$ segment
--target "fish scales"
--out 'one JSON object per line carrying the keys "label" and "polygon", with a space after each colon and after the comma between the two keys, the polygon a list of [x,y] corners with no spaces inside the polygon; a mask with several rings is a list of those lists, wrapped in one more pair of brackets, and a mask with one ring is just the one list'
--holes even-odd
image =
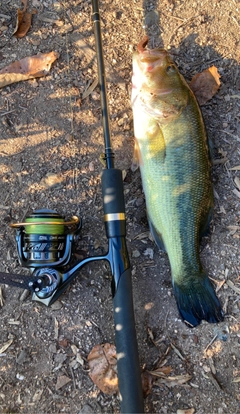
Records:
{"label": "fish scales", "polygon": [[170,262],[174,292],[180,314],[184,320],[194,327],[203,319],[213,322],[217,322],[223,319],[221,307],[213,288],[201,265],[199,253],[199,245],[200,237],[206,230],[210,215],[213,208],[213,194],[210,173],[210,161],[205,128],[201,113],[194,95],[165,50],[161,49],[146,50],[144,42],[140,42],[137,53],[133,56],[133,80],[132,101],[134,121],[134,130],[144,192],[150,229],[157,244],[166,248]]}
{"label": "fish scales", "polygon": [[[162,132],[163,138],[166,144],[166,151],[162,162],[161,155],[151,158],[148,157],[149,152],[149,143],[143,140],[139,145],[142,156],[142,166],[141,171],[144,191],[146,196],[148,214],[152,224],[161,234],[172,265],[175,269],[180,268],[179,277],[183,276],[181,266],[186,263],[186,259],[190,256],[190,266],[198,257],[199,238],[198,233],[201,217],[208,215],[212,197],[212,189],[210,184],[209,170],[207,158],[207,154],[199,159],[199,153],[206,152],[206,146],[203,141],[194,138],[199,136],[202,128],[195,121],[193,126],[190,120],[193,131],[190,137],[187,121],[186,123],[186,111],[191,111],[191,106],[186,108],[177,121],[172,125],[163,127]],[[181,257],[184,256],[185,260]]]}

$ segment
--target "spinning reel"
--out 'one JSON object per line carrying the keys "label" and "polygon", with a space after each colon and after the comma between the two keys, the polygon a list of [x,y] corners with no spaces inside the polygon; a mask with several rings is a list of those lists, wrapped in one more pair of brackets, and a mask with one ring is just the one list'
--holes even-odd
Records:
{"label": "spinning reel", "polygon": [[126,225],[124,200],[122,196],[123,192],[122,171],[113,168],[104,170],[102,176],[102,183],[103,205],[106,235],[108,239],[108,251],[105,255],[88,257],[82,260],[77,259],[73,252],[73,246],[79,236],[82,224],[80,219],[74,215],[69,222],[54,210],[44,209],[37,210],[26,217],[24,222],[11,224],[10,226],[17,229],[16,239],[19,259],[21,266],[31,269],[31,276],[0,274],[0,282],[26,288],[33,292],[32,300],[38,301],[49,306],[62,294],[81,268],[87,263],[98,260],[104,260],[108,261],[113,275],[112,284],[113,297],[117,290],[120,279],[123,273],[130,270],[130,266],[126,244]]}
{"label": "spinning reel", "polygon": [[30,268],[32,272],[32,279],[28,281],[28,287],[34,294],[33,299],[38,300],[42,300],[51,297],[61,283],[64,269],[70,262],[72,258],[73,244],[77,239],[81,228],[81,220],[74,215],[70,221],[65,221],[63,217],[54,210],[44,209],[35,211],[26,217],[24,222],[11,224],[10,226],[17,229],[16,239],[18,255],[21,266]]}

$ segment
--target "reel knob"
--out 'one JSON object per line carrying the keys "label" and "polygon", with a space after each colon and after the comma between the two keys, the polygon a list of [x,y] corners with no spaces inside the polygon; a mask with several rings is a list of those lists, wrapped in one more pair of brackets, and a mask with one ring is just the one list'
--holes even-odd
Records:
{"label": "reel knob", "polygon": [[33,279],[29,282],[29,286],[32,291],[32,292],[36,294],[38,298],[43,299],[44,299],[50,296],[57,288],[61,280],[61,276],[59,272],[55,269],[51,268],[40,268],[42,269],[37,269],[33,274]]}

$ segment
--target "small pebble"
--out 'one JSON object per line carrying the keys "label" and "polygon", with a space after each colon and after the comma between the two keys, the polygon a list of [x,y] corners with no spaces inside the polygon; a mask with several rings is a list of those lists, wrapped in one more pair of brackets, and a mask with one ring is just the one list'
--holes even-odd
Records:
{"label": "small pebble", "polygon": [[58,299],[57,301],[56,301],[50,306],[52,310],[57,310],[61,309],[63,305],[62,304]]}
{"label": "small pebble", "polygon": [[23,364],[25,361],[26,363],[26,361],[28,357],[28,353],[27,351],[23,349],[24,350],[21,350],[17,358],[16,359],[16,363],[19,364]]}
{"label": "small pebble", "polygon": [[136,207],[139,207],[144,204],[144,198],[142,197],[138,198],[137,198],[135,202]]}
{"label": "small pebble", "polygon": [[17,379],[22,381],[23,380],[25,379],[25,376],[18,373],[17,372],[16,377]]}
{"label": "small pebble", "polygon": [[140,256],[140,252],[138,250],[134,250],[132,253],[132,257],[136,258]]}
{"label": "small pebble", "polygon": [[37,88],[39,86],[37,81],[36,80],[32,80],[34,81],[31,81],[31,85],[33,88]]}
{"label": "small pebble", "polygon": [[39,46],[41,42],[41,40],[39,39],[32,39],[31,42],[33,46]]}
{"label": "small pebble", "polygon": [[60,11],[61,7],[61,4],[59,2],[55,2],[53,3],[53,7],[56,11]]}
{"label": "small pebble", "polygon": [[229,329],[227,325],[224,326],[220,328],[221,327],[215,327],[214,330],[214,335],[217,335],[218,339],[225,342],[228,340],[229,336]]}
{"label": "small pebble", "polygon": [[94,166],[94,162],[90,162],[89,165],[89,169],[90,171],[94,171],[95,167]]}
{"label": "small pebble", "polygon": [[50,344],[49,348],[49,352],[52,353],[56,353],[57,352],[57,348],[55,343],[51,343],[53,344]]}
{"label": "small pebble", "polygon": [[124,122],[124,119],[122,118],[120,119],[119,119],[117,123],[118,123],[118,126],[122,126]]}
{"label": "small pebble", "polygon": [[144,251],[144,255],[146,256],[150,256],[148,257],[152,260],[153,259],[153,255],[154,255],[153,249],[149,248],[148,248]]}
{"label": "small pebble", "polygon": [[61,354],[56,354],[54,357],[54,362],[57,364],[62,364],[66,361],[67,357],[67,355],[65,354],[59,353]]}

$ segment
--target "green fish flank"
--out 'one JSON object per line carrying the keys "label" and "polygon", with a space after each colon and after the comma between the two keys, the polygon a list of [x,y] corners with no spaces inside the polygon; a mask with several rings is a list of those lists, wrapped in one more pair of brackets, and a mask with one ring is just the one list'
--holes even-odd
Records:
{"label": "green fish flank", "polygon": [[141,42],[133,58],[133,78],[132,101],[134,124],[134,131],[138,146],[140,168],[143,188],[145,195],[148,218],[150,229],[155,240],[159,247],[165,247],[170,263],[174,293],[181,318],[191,326],[196,326],[204,319],[210,322],[218,322],[223,320],[223,313],[218,299],[210,282],[201,265],[199,253],[199,245],[201,236],[206,230],[213,208],[213,192],[210,173],[211,168],[206,133],[200,109],[194,95],[165,50],[161,49],[148,50],[142,47],[147,42]]}

